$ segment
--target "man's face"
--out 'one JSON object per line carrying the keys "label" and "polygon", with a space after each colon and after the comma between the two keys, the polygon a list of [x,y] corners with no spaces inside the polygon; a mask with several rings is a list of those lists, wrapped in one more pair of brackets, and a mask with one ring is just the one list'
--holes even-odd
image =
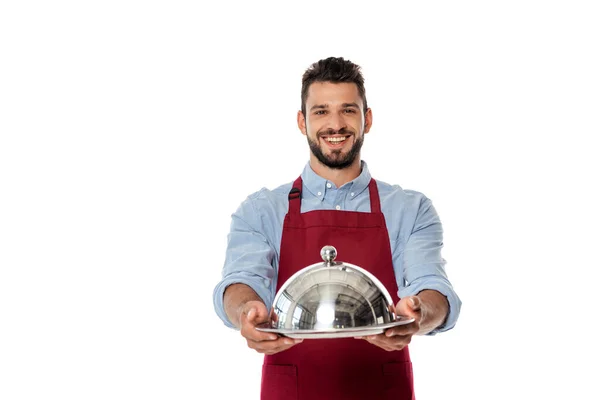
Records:
{"label": "man's face", "polygon": [[309,86],[306,102],[306,117],[299,111],[298,116],[298,126],[307,137],[310,148],[314,157],[321,163],[330,168],[339,169],[345,168],[359,160],[360,151],[363,141],[363,135],[369,131],[372,119],[370,108],[365,115],[363,102],[355,83],[348,83],[315,82]]}

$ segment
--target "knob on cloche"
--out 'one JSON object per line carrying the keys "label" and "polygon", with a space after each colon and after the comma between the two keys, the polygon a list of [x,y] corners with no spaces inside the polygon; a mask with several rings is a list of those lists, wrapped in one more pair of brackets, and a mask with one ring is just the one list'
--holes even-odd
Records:
{"label": "knob on cloche", "polygon": [[327,245],[329,246],[325,246],[322,248],[320,253],[323,260],[328,263],[332,263],[336,257],[337,255],[337,251],[334,246]]}

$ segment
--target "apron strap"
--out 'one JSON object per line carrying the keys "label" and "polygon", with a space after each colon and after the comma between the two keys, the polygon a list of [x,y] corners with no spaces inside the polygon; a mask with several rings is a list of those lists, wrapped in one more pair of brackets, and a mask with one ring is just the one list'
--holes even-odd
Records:
{"label": "apron strap", "polygon": [[377,185],[375,179],[371,178],[369,185],[370,202],[371,206],[371,213],[381,213],[380,200],[380,198],[378,192]]}
{"label": "apron strap", "polygon": [[294,181],[293,186],[288,195],[289,205],[289,213],[299,215],[301,210],[302,184],[302,180],[300,176]]}

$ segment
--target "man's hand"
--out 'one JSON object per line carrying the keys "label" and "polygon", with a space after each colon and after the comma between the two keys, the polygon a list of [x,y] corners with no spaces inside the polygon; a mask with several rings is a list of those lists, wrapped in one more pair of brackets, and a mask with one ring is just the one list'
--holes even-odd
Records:
{"label": "man's hand", "polygon": [[275,334],[266,332],[262,332],[254,329],[259,325],[268,321],[269,314],[263,302],[259,301],[248,301],[241,307],[239,315],[239,323],[241,335],[247,340],[248,347],[253,349],[260,353],[271,355],[288,349],[297,344],[302,342],[302,339],[293,339],[285,337],[280,337]]}
{"label": "man's hand", "polygon": [[403,316],[416,319],[412,323],[387,329],[383,334],[370,336],[366,337],[366,340],[388,351],[400,350],[410,343],[413,335],[422,335],[430,332],[443,324],[449,312],[449,304],[446,297],[436,290],[423,290],[416,296],[410,296],[401,299],[396,306],[396,315]]}
{"label": "man's hand", "polygon": [[400,300],[396,306],[396,315],[403,316],[416,319],[412,323],[387,329],[384,333],[377,335],[366,336],[362,338],[379,347],[387,351],[396,351],[401,350],[410,343],[413,335],[417,334],[420,330],[423,313],[421,301],[418,296],[410,296]]}

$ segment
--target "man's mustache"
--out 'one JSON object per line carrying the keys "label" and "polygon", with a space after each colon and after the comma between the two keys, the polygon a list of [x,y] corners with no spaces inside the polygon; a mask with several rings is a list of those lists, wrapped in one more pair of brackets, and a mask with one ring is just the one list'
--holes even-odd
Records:
{"label": "man's mustache", "polygon": [[346,128],[342,128],[338,130],[329,129],[319,132],[318,135],[319,137],[323,136],[342,135],[352,135],[355,133],[354,132]]}

